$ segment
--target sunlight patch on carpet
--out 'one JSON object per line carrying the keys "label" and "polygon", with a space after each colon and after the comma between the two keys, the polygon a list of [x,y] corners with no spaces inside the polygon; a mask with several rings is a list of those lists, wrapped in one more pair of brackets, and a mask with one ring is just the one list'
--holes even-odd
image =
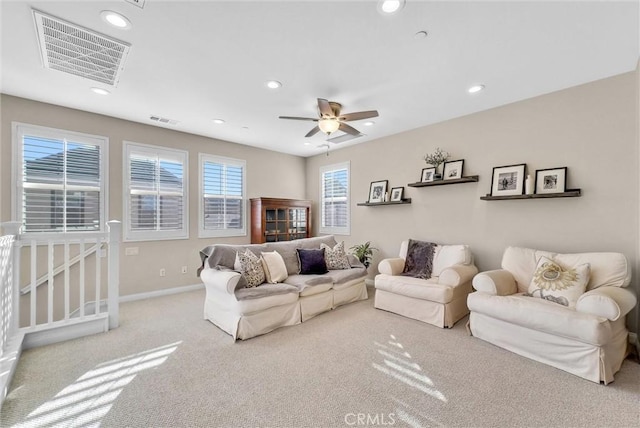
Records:
{"label": "sunlight patch on carpet", "polygon": [[391,339],[386,346],[374,341],[375,345],[383,349],[378,349],[378,353],[384,357],[383,361],[384,365],[376,363],[372,363],[373,367],[380,372],[404,383],[405,384],[421,391],[428,395],[441,401],[447,403],[448,401],[444,394],[434,387],[434,383],[423,371],[420,365],[410,360],[411,358],[408,352],[401,352],[397,349],[404,350],[404,346],[398,341],[394,335],[390,335]]}
{"label": "sunlight patch on carpet", "polygon": [[180,342],[170,344],[100,364],[80,377],[72,384],[60,391],[54,398],[43,404],[29,414],[26,420],[14,427],[33,428],[55,426],[99,426],[102,418],[108,413],[116,399],[123,390],[140,372],[157,367],[164,363],[177,348]]}

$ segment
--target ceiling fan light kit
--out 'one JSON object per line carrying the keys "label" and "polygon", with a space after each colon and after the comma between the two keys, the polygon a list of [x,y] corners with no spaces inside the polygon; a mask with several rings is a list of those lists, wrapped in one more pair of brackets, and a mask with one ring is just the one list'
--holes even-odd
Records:
{"label": "ceiling fan light kit", "polygon": [[297,120],[311,121],[318,122],[317,125],[308,132],[304,137],[310,137],[321,131],[327,135],[329,135],[337,131],[341,131],[345,134],[326,140],[333,143],[338,143],[360,137],[364,135],[356,129],[344,122],[373,118],[379,116],[376,110],[365,111],[343,114],[341,113],[342,105],[339,103],[320,98],[318,98],[317,102],[319,117],[315,118],[288,116],[279,116],[280,119]]}
{"label": "ceiling fan light kit", "polygon": [[323,119],[319,120],[318,125],[321,131],[328,135],[338,130],[340,125],[340,124],[337,119],[333,118],[331,119]]}

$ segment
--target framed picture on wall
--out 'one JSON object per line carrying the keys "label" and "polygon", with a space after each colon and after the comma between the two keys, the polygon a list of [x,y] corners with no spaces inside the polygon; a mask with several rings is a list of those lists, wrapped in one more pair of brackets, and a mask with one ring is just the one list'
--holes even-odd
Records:
{"label": "framed picture on wall", "polygon": [[535,177],[535,194],[562,193],[566,191],[566,181],[567,167],[562,167],[558,168],[555,168],[536,170]]}
{"label": "framed picture on wall", "polygon": [[506,196],[519,195],[523,194],[524,186],[526,163],[513,165],[496,167],[493,168],[491,191],[491,196]]}
{"label": "framed picture on wall", "polygon": [[436,173],[436,168],[434,167],[427,167],[429,168],[424,168],[422,169],[421,182],[430,182],[434,181],[435,171]]}
{"label": "framed picture on wall", "polygon": [[398,202],[402,201],[403,197],[403,195],[404,187],[395,187],[391,189],[391,192],[390,201],[394,202]]}
{"label": "framed picture on wall", "polygon": [[386,191],[387,193],[388,180],[381,180],[379,181],[371,182],[370,187],[370,192],[368,202],[371,203],[377,203],[384,202],[384,198]]}
{"label": "framed picture on wall", "polygon": [[455,161],[448,161],[444,163],[443,172],[443,179],[445,180],[458,179],[462,178],[464,160],[457,160]]}

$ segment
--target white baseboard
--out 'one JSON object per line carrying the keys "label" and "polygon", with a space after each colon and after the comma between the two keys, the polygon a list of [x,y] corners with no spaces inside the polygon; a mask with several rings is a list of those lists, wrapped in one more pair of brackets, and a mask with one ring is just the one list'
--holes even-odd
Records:
{"label": "white baseboard", "polygon": [[28,349],[66,341],[90,335],[107,332],[109,330],[108,325],[108,316],[105,312],[96,316],[92,316],[82,319],[71,319],[67,321],[56,323],[55,328],[44,328],[25,332],[25,336],[23,344],[23,349]]}
{"label": "white baseboard", "polygon": [[119,300],[121,303],[147,299],[151,298],[164,296],[186,292],[204,288],[204,283],[191,285],[171,288],[143,293],[131,294],[132,295],[121,296]]}

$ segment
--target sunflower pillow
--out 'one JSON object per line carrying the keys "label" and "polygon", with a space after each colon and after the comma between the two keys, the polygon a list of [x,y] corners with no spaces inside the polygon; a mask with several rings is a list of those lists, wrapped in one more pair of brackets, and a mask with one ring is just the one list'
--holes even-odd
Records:
{"label": "sunflower pillow", "polygon": [[557,303],[571,308],[576,306],[577,300],[585,291],[590,275],[590,265],[587,263],[579,265],[573,268],[565,268],[549,258],[543,256],[539,260],[528,289],[526,296],[537,297]]}

